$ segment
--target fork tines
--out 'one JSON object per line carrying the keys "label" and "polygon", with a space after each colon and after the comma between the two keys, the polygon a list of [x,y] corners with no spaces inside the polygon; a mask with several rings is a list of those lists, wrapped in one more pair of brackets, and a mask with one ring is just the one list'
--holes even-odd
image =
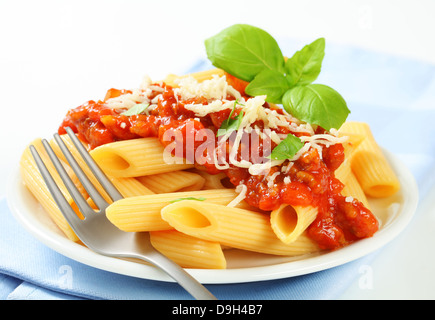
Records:
{"label": "fork tines", "polygon": [[[85,189],[90,197],[98,208],[100,212],[104,212],[109,204],[98,191],[84,172],[62,139],[57,133],[54,137],[61,150],[70,166]],[[49,157],[70,194],[80,211],[84,217],[95,212],[73,182],[47,140],[43,139],[42,143]],[[69,127],[66,130],[71,140],[82,158],[92,173],[113,201],[119,200],[123,197],[95,162],[86,149],[74,133]],[[76,220],[79,218],[63,195],[37,151],[33,144],[30,149],[39,170],[49,190],[60,209],[71,224],[70,218]]]}

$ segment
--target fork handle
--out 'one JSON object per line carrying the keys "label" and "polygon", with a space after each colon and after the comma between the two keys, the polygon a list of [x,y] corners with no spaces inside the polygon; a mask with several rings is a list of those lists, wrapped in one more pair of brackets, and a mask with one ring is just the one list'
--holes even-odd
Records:
{"label": "fork handle", "polygon": [[135,254],[136,257],[153,264],[165,272],[177,282],[188,292],[197,300],[217,300],[217,298],[204,286],[187,272],[177,264],[162,254],[154,251],[152,255],[148,254],[144,256],[140,254]]}

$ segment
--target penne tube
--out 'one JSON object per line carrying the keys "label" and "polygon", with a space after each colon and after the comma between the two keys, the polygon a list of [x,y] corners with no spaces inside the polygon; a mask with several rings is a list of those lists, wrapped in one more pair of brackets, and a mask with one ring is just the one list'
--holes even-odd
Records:
{"label": "penne tube", "polygon": [[162,218],[177,230],[188,235],[210,241],[215,241],[220,243],[225,246],[251,251],[269,254],[291,256],[310,253],[319,250],[318,246],[304,234],[300,235],[298,239],[287,245],[279,239],[271,228],[269,215],[244,209],[229,207],[208,202],[200,203],[196,201],[187,200],[169,204],[161,210]]}
{"label": "penne tube", "polygon": [[150,241],[154,248],[179,265],[184,268],[217,269],[226,269],[226,260],[220,244],[216,242],[213,242],[200,239],[181,233],[175,230],[170,230],[168,231],[158,231],[150,232]]}
{"label": "penne tube", "polygon": [[[130,177],[125,178],[121,177],[118,178],[109,176],[109,179],[123,196],[124,197],[129,197],[142,195],[153,194],[153,192],[134,178]],[[62,135],[61,138],[75,159],[86,175],[99,192],[104,198],[107,202],[111,203],[113,201],[111,199],[100,184],[82,158],[68,135]],[[61,159],[66,162],[67,161],[60,148],[54,140],[50,140],[50,144],[57,156]],[[83,193],[85,193],[84,189],[79,182],[77,183],[81,186],[79,188],[83,189]]]}
{"label": "penne tube", "polygon": [[155,193],[168,193],[178,191],[193,191],[202,189],[206,180],[198,174],[186,171],[173,171],[175,172],[170,172],[153,175],[139,177],[137,178],[145,187],[149,189]]}
{"label": "penne tube", "polygon": [[[71,228],[58,207],[37,167],[30,150],[27,147],[20,160],[20,172],[23,180],[26,186],[38,201],[61,231],[71,240],[75,242],[79,241],[79,239]],[[31,143],[34,145],[52,176],[65,198],[69,203],[77,214],[81,216],[77,207],[66,188],[48,156],[42,144],[41,139],[37,139]],[[67,164],[63,164],[66,168]]]}
{"label": "penne tube", "polygon": [[194,172],[198,174],[203,177],[205,181],[203,187],[203,189],[221,189],[225,188],[225,186],[223,182],[226,178],[227,180],[227,175],[224,173],[210,174],[204,171],[194,169],[193,173]]}
{"label": "penne tube", "polygon": [[356,199],[363,203],[366,208],[370,209],[370,206],[367,197],[362,188],[355,175],[351,169],[351,164],[350,159],[346,159],[343,163],[335,172],[335,177],[343,183],[344,187],[341,193],[343,196],[355,198]]}
{"label": "penne tube", "polygon": [[152,191],[137,180],[133,178],[109,178],[118,191],[122,194],[124,198],[125,198],[144,195],[151,195],[155,193]]}
{"label": "penne tube", "polygon": [[270,215],[270,222],[272,229],[279,239],[285,243],[289,244],[297,240],[301,234],[303,234],[310,224],[316,219],[318,211],[317,207],[307,206],[309,207],[293,206],[287,204],[283,204],[277,209],[272,211]]}
{"label": "penne tube", "polygon": [[139,139],[127,140],[110,143],[98,147],[89,152],[101,168],[107,175],[114,177],[137,177],[146,175],[150,175],[187,169],[193,167],[192,163],[187,165],[183,159],[174,163],[167,163],[164,154],[164,148],[157,138],[143,138]]}
{"label": "penne tube", "polygon": [[[116,226],[123,231],[134,232],[150,231],[169,230],[174,228],[161,218],[161,209],[173,201],[178,201],[182,199],[191,198],[199,199],[198,203],[210,202],[225,205],[229,204],[238,194],[232,189],[220,189],[218,190],[204,190],[184,192],[166,193],[133,197],[119,200],[110,205],[106,210],[106,214],[109,220]],[[244,201],[239,204],[240,207],[249,207]]]}
{"label": "penne tube", "polygon": [[346,180],[342,181],[344,182],[344,187],[342,191],[342,195],[356,199],[364,204],[365,207],[370,210],[372,208],[371,207],[367,198],[360,184],[353,173],[351,171]]}
{"label": "penne tube", "polygon": [[[54,139],[53,139],[49,141],[49,143],[51,147],[57,156],[64,163],[68,165],[64,166],[69,175],[77,188],[84,198],[87,198],[88,196],[87,192],[83,186],[80,182],[77,176],[69,165],[65,157],[60,148],[57,144]],[[62,135],[61,138],[65,138]],[[70,144],[73,141],[69,141]]]}
{"label": "penne tube", "polygon": [[391,196],[397,192],[400,188],[400,183],[396,175],[392,169],[379,146],[375,140],[368,124],[360,122],[346,122],[340,130],[345,135],[347,131],[351,134],[359,134],[365,136],[364,140],[357,146],[352,155],[351,164],[351,168],[365,193],[369,196],[379,198]]}
{"label": "penne tube", "polygon": [[345,130],[346,126],[347,125],[345,125],[340,128],[339,132],[339,136],[342,137],[346,136],[348,138],[343,144],[345,156],[346,159],[349,159],[352,155],[352,154],[356,147],[358,147],[365,138],[364,134],[360,133],[343,132],[342,130]]}

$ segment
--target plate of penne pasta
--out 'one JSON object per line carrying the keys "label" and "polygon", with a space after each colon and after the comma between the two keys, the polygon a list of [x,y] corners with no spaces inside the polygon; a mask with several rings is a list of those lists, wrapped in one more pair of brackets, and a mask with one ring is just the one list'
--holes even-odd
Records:
{"label": "plate of penne pasta", "polygon": [[[329,86],[313,83],[319,74],[326,41],[321,37],[288,58],[284,57],[274,39],[264,31],[248,25],[234,25],[205,41],[207,54],[215,68],[185,75],[169,75],[161,81],[153,81],[147,76],[137,89],[109,89],[103,99],[89,101],[68,111],[57,130],[61,138],[94,185],[99,185],[79,155],[66,131],[67,126],[73,131],[124,198],[113,202],[103,190],[99,190],[110,204],[106,211],[107,218],[123,232],[149,232],[152,245],[204,283],[237,283],[291,277],[331,268],[367,255],[389,242],[403,230],[412,218],[418,202],[418,190],[413,176],[397,157],[379,146],[368,123],[347,120],[350,111],[343,97]],[[63,255],[96,268],[135,277],[172,282],[166,274],[142,262],[101,256],[83,246],[56,205],[28,148],[22,152],[19,167],[11,183],[10,203],[17,220],[40,241]],[[42,157],[73,210],[79,210],[53,168],[40,137],[30,142]],[[57,144],[49,141],[53,151],[60,159],[79,191],[91,206],[95,205],[75,175]]]}
{"label": "plate of penne pasta", "polygon": [[[369,203],[372,209],[376,214],[380,222],[380,227],[376,234],[369,238],[363,239],[342,248],[332,251],[309,252],[291,256],[268,254],[245,250],[229,248],[223,248],[226,264],[225,268],[213,269],[187,267],[186,270],[201,282],[207,284],[225,284],[278,279],[297,276],[328,269],[357,259],[373,252],[387,244],[403,231],[412,218],[418,202],[418,193],[416,184],[412,175],[397,157],[384,150],[385,155],[398,178],[402,187],[395,195],[385,198],[369,198]],[[65,256],[89,266],[116,273],[140,278],[172,282],[173,280],[164,273],[152,266],[139,261],[126,260],[102,256],[93,252],[79,242],[69,239],[25,185],[18,169],[13,173],[10,185],[9,202],[14,216],[25,229],[37,239],[47,246]],[[210,257],[203,257],[205,264],[212,264]]]}

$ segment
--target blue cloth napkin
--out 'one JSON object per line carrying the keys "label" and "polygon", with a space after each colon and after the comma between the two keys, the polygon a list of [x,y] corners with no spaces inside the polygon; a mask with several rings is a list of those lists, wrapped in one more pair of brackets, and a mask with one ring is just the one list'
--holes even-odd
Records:
{"label": "blue cloth napkin", "polygon": [[[63,256],[40,243],[25,231],[14,219],[8,209],[6,201],[2,200],[0,204],[0,235],[0,298],[7,299],[127,299],[179,300],[192,299],[178,284],[139,279],[103,271],[87,266]],[[309,275],[280,280],[266,281],[245,284],[207,285],[208,289],[220,300],[230,300],[307,299],[331,299],[340,294],[344,283],[348,283],[358,271],[361,265],[369,264],[369,257],[340,267]]]}
{"label": "blue cloth napkin", "polygon": [[[352,112],[349,119],[368,122],[380,144],[400,157],[416,177],[421,199],[435,183],[435,127],[432,123],[435,115],[435,66],[427,63],[369,51],[347,46],[327,44],[325,58],[321,75],[316,82],[326,84],[334,88],[344,96]],[[4,196],[0,201],[0,299],[152,299],[156,300],[191,299],[191,296],[176,284],[135,278],[99,270],[82,264],[61,255],[40,243],[25,231],[14,219]],[[290,278],[241,284],[207,285],[208,289],[219,299],[234,300],[325,299],[337,299],[360,274],[360,268],[370,264],[380,251],[341,266],[306,275]],[[285,55],[290,55],[302,47],[303,43],[292,40],[284,40],[279,43]],[[200,61],[190,72],[210,67],[207,61]]]}

